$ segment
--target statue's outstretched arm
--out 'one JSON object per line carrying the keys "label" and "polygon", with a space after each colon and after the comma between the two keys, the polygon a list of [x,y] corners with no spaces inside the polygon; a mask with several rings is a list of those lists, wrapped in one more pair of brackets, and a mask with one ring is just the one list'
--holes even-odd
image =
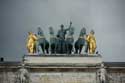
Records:
{"label": "statue's outstretched arm", "polygon": [[70,20],[70,24],[68,28],[64,30],[66,31],[70,30],[71,26],[72,26],[72,22]]}
{"label": "statue's outstretched arm", "polygon": [[36,35],[33,35],[33,37],[35,40],[39,40],[38,39]]}

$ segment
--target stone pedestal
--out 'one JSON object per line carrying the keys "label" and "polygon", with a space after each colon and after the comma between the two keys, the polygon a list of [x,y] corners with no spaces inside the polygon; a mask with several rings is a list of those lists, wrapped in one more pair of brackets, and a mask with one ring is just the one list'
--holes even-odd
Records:
{"label": "stone pedestal", "polygon": [[58,54],[54,55],[25,55],[24,58],[24,62],[26,66],[26,67],[30,69],[30,77],[32,82],[30,83],[98,83],[97,73],[96,73],[98,69],[99,69],[102,62],[102,57],[99,55],[70,55],[62,54],[64,55]]}
{"label": "stone pedestal", "polygon": [[41,67],[44,67],[46,65],[49,67],[53,66],[57,67],[55,66],[70,66],[74,67],[78,66],[82,66],[86,67],[91,66],[97,66],[101,64],[102,63],[102,59],[100,55],[87,55],[89,56],[81,55],[80,56],[74,55],[67,56],[65,55],[41,55],[43,56],[37,55],[28,55],[24,56],[24,63],[28,65],[33,65],[31,66],[36,65],[38,65],[36,66],[41,65]]}

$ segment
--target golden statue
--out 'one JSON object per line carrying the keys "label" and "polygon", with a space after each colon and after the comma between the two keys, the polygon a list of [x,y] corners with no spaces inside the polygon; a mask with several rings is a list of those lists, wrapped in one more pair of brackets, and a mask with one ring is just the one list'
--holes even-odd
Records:
{"label": "golden statue", "polygon": [[37,39],[38,39],[36,35],[31,32],[28,32],[28,37],[26,46],[28,51],[28,53],[32,54],[36,52],[36,43]]}
{"label": "golden statue", "polygon": [[88,44],[89,55],[90,54],[94,54],[96,49],[96,40],[94,35],[94,31],[92,29],[88,35],[87,34],[86,40]]}

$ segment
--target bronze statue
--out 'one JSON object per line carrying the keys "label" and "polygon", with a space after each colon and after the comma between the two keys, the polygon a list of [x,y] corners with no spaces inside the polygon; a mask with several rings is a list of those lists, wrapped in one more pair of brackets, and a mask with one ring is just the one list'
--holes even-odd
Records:
{"label": "bronze statue", "polygon": [[[37,32],[38,36],[37,34],[38,38],[38,46],[36,47],[40,46],[44,54],[46,52],[48,55],[49,51],[49,43],[45,37],[43,31],[39,26],[38,28],[38,34]],[[39,52],[39,47],[38,50]]]}
{"label": "bronze statue", "polygon": [[[74,27],[72,27],[72,22],[70,22],[69,28],[65,29],[63,23],[60,27],[60,30],[58,30],[56,37],[54,33],[53,27],[49,27],[50,40],[50,44],[45,37],[43,32],[45,32],[39,27],[37,28],[38,32],[37,31],[37,35],[32,33],[32,32],[27,33],[29,34],[28,37],[26,46],[28,51],[28,53],[32,54],[35,53],[40,50],[39,47],[40,46],[44,54],[45,53],[49,53],[49,46],[50,48],[51,53],[67,54],[65,53],[71,54],[73,49],[74,37],[73,39],[74,31]],[[94,30],[91,30],[89,34],[87,36],[86,33],[86,29],[87,28],[83,27],[80,32],[79,36],[74,45],[75,51],[75,53],[79,53],[80,54],[84,45],[85,49],[84,53],[85,51],[85,53],[94,54],[96,49],[96,40],[94,34]],[[98,52],[95,53],[98,54]],[[68,35],[67,33],[68,31]]]}
{"label": "bronze statue", "polygon": [[89,34],[87,35],[86,40],[88,44],[89,55],[90,54],[94,54],[96,49],[96,40],[94,34],[94,30],[91,30]]}
{"label": "bronze statue", "polygon": [[[80,32],[79,37],[76,41],[75,44],[75,53],[78,53],[80,54],[82,50],[83,46],[85,46],[85,41],[86,29],[87,28],[83,27]],[[78,51],[79,51],[80,52],[78,52]]]}
{"label": "bronze statue", "polygon": [[58,31],[57,36],[57,44],[58,42],[57,49],[57,53],[62,54],[67,53],[67,48],[65,38],[66,34],[69,29],[70,28],[64,29],[64,25],[62,23],[60,27],[62,28]]}
{"label": "bronze statue", "polygon": [[107,72],[103,63],[102,62],[101,67],[97,72],[97,75],[98,73],[100,83],[107,83],[107,76],[108,76]]}
{"label": "bronze statue", "polygon": [[74,32],[74,27],[72,26],[72,22],[70,22],[68,34],[66,38],[67,53],[70,54],[71,54],[73,49],[74,37],[73,38]]}
{"label": "bronze statue", "polygon": [[57,38],[54,33],[53,27],[49,27],[50,39],[50,50],[52,54],[55,53],[56,53],[57,42]]}
{"label": "bronze statue", "polygon": [[36,52],[36,48],[35,50],[36,46],[37,36],[31,32],[28,32],[28,37],[26,46],[28,51],[28,53],[32,54]]}
{"label": "bronze statue", "polygon": [[21,68],[16,72],[15,83],[30,83],[30,75],[28,71],[25,67],[25,66],[24,62],[21,66]]}

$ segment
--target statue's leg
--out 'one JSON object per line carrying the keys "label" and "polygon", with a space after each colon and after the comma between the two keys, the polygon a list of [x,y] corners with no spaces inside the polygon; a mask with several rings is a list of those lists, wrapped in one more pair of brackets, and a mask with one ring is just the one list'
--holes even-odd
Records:
{"label": "statue's leg", "polygon": [[56,43],[54,43],[53,53],[56,53]]}
{"label": "statue's leg", "polygon": [[64,48],[67,54],[69,54],[69,44],[66,40],[65,45],[65,47]]}
{"label": "statue's leg", "polygon": [[64,53],[63,46],[64,48],[63,43],[63,41],[61,39],[60,43],[61,41],[60,45],[61,43],[59,53],[63,54]]}
{"label": "statue's leg", "polygon": [[94,43],[90,43],[90,47],[89,45],[90,49],[89,52],[90,54],[94,54],[95,52],[95,50]]}
{"label": "statue's leg", "polygon": [[69,45],[67,41],[66,43],[66,48],[65,46],[66,52],[68,55],[69,53]]}
{"label": "statue's leg", "polygon": [[50,45],[51,51],[52,55],[54,52],[54,45],[52,44]]}
{"label": "statue's leg", "polygon": [[33,53],[36,53],[36,43],[34,43],[33,46]]}
{"label": "statue's leg", "polygon": [[68,44],[68,49],[67,50],[69,54],[71,54],[70,49],[71,51],[71,46],[72,45]]}
{"label": "statue's leg", "polygon": [[52,53],[56,53],[56,44],[53,44],[53,46]]}
{"label": "statue's leg", "polygon": [[36,53],[36,42],[33,47],[33,53]]}
{"label": "statue's leg", "polygon": [[76,41],[74,45],[75,49],[75,52],[77,55],[78,51],[78,46]]}
{"label": "statue's leg", "polygon": [[30,49],[30,53],[32,53],[33,55],[34,49],[34,44],[32,42]]}
{"label": "statue's leg", "polygon": [[103,79],[101,82],[102,83],[104,83]]}
{"label": "statue's leg", "polygon": [[70,44],[68,44],[67,51],[68,54],[72,54],[70,52],[70,46],[71,48]]}
{"label": "statue's leg", "polygon": [[80,46],[79,53],[80,55],[83,47],[83,45],[82,44]]}
{"label": "statue's leg", "polygon": [[53,43],[55,43],[55,46],[54,53],[57,53],[57,49],[58,41],[57,40]]}
{"label": "statue's leg", "polygon": [[63,46],[64,53],[68,53],[68,50],[66,42],[64,40],[64,48]]}
{"label": "statue's leg", "polygon": [[96,47],[96,43],[95,42],[91,44],[94,44],[92,45],[93,47],[93,55],[95,53]]}
{"label": "statue's leg", "polygon": [[92,53],[93,55],[95,52],[95,48],[93,48]]}
{"label": "statue's leg", "polygon": [[49,51],[49,43],[46,43],[45,46],[46,52],[48,55]]}
{"label": "statue's leg", "polygon": [[70,53],[72,53],[73,49],[73,45],[71,43],[71,48]]}
{"label": "statue's leg", "polygon": [[58,52],[59,54],[59,50],[58,47],[59,49],[59,44],[57,42],[55,50],[57,54]]}
{"label": "statue's leg", "polygon": [[76,54],[78,54],[78,48],[76,48],[75,51]]}
{"label": "statue's leg", "polygon": [[49,49],[46,49],[46,53],[49,54]]}
{"label": "statue's leg", "polygon": [[54,44],[50,44],[50,50],[51,54],[53,54],[53,50],[52,45]]}
{"label": "statue's leg", "polygon": [[89,54],[93,54],[93,47],[92,43],[89,43]]}
{"label": "statue's leg", "polygon": [[87,41],[85,44],[85,53],[89,53],[88,52],[89,45]]}
{"label": "statue's leg", "polygon": [[71,55],[73,47],[73,46],[74,45],[70,44],[69,48],[69,52]]}
{"label": "statue's leg", "polygon": [[62,44],[63,48],[63,53],[68,53],[68,50],[67,43],[64,39],[63,42],[63,46]]}
{"label": "statue's leg", "polygon": [[44,46],[43,44],[40,44],[41,48],[43,52],[44,53],[45,53]]}
{"label": "statue's leg", "polygon": [[59,39],[57,46],[57,50],[56,48],[57,53],[60,53],[61,47],[61,41]]}

